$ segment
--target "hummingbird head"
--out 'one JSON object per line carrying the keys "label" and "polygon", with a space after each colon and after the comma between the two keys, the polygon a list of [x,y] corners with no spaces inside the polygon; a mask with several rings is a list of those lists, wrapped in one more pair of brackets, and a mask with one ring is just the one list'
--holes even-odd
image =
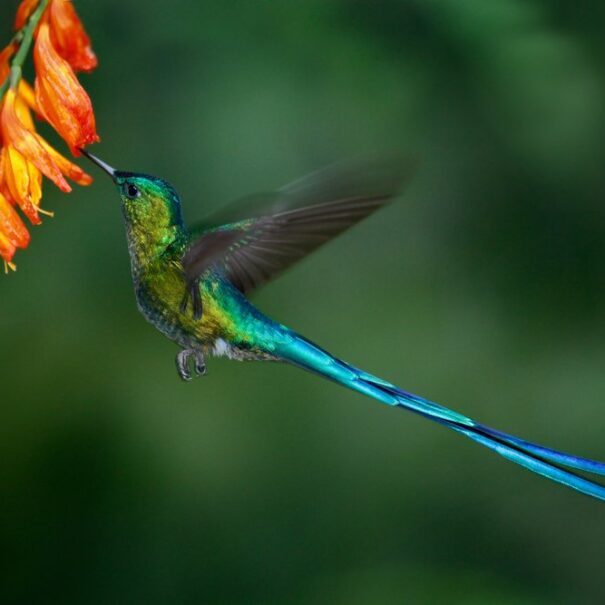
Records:
{"label": "hummingbird head", "polygon": [[183,228],[183,223],[180,199],[177,193],[170,183],[157,177],[138,173],[117,170],[83,149],[79,149],[83,154],[111,177],[118,190],[122,203],[122,210],[130,243],[142,253],[144,248],[145,254],[161,252],[174,241]]}
{"label": "hummingbird head", "polygon": [[170,183],[158,177],[144,174],[117,170],[82,148],[82,153],[111,177],[121,198],[124,217],[128,223],[142,227],[162,224],[167,225],[182,225],[182,220],[180,198]]}

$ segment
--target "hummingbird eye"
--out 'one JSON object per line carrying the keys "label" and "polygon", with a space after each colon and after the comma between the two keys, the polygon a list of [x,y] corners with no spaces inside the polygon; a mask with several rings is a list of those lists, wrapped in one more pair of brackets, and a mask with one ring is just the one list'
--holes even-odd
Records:
{"label": "hummingbird eye", "polygon": [[133,199],[140,197],[141,194],[140,191],[134,184],[130,183],[125,183],[124,187],[123,188],[124,193],[128,198]]}

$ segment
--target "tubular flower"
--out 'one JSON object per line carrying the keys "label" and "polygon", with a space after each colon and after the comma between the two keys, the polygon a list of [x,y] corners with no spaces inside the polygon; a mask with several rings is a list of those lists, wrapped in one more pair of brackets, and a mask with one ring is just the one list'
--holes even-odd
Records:
{"label": "tubular flower", "polygon": [[41,221],[38,215],[38,206],[41,195],[41,173],[36,167],[25,159],[24,156],[13,147],[9,146],[2,150],[3,175],[10,198],[16,202],[32,224],[39,224]]}
{"label": "tubular flower", "polygon": [[[1,151],[2,172],[3,180],[10,195],[33,224],[39,224],[38,208],[41,197],[41,184],[42,176],[40,170],[9,142]],[[0,125],[7,104],[14,103],[14,112],[10,117],[18,120],[28,131],[33,131],[34,125],[28,108],[20,98],[14,94],[8,97],[0,117]],[[9,109],[6,114],[9,116]]]}
{"label": "tubular flower", "polygon": [[49,13],[52,41],[60,56],[68,62],[74,71],[90,71],[97,67],[97,59],[91,47],[90,40],[79,18],[71,1],[67,0],[52,0],[49,9]]}
{"label": "tubular flower", "polygon": [[[72,2],[68,0],[51,0],[48,9],[48,17],[51,34],[51,40],[59,55],[68,62],[74,71],[92,71],[97,65],[97,59],[92,49],[90,40],[77,14]],[[38,4],[37,0],[24,0],[19,7],[15,21],[15,29],[19,29],[24,26],[27,20]]]}
{"label": "tubular flower", "polygon": [[78,166],[70,161],[58,152],[41,137],[39,140],[42,146],[47,152],[62,174],[77,184],[82,186],[86,186],[91,184],[94,179]]}
{"label": "tubular flower", "polygon": [[[26,248],[29,242],[29,234],[18,213],[17,208],[34,224],[40,223],[40,214],[52,214],[39,208],[42,195],[42,177],[47,176],[61,191],[70,192],[71,188],[65,177],[80,185],[89,185],[93,179],[81,169],[58,152],[37,132],[32,116],[32,111],[51,125],[67,143],[74,155],[79,155],[79,148],[98,141],[91,101],[75,76],[74,71],[90,71],[98,64],[84,29],[70,0],[22,0],[17,11],[15,27],[18,33],[10,44],[0,51],[0,257],[4,259],[5,269],[15,269],[12,259],[17,249]],[[23,62],[34,40],[35,88],[21,78]]]}
{"label": "tubular flower", "polygon": [[71,188],[64,178],[61,172],[44,147],[41,142],[41,137],[23,123],[17,113],[15,106],[16,95],[14,89],[9,89],[6,93],[0,117],[0,130],[5,146],[12,146],[37,167],[41,172],[55,183],[63,192],[70,192]]}
{"label": "tubular flower", "polygon": [[30,237],[28,232],[16,211],[4,196],[0,192],[0,255],[9,266],[14,269],[11,260],[17,248],[26,248],[29,242]]}
{"label": "tubular flower", "polygon": [[25,80],[21,80],[19,84],[18,93],[19,98],[23,99],[27,106],[31,109],[37,113],[40,113],[36,103],[34,90]]}
{"label": "tubular flower", "polygon": [[15,49],[13,44],[8,44],[0,53],[0,85],[4,82],[8,75],[10,70],[9,61],[14,53]]}
{"label": "tubular flower", "polygon": [[79,155],[78,149],[99,140],[96,130],[94,115],[90,99],[78,81],[69,63],[58,54],[51,42],[48,23],[42,23],[39,29],[34,50],[34,59],[37,75],[35,83],[36,102],[42,114],[68,144],[74,155]]}
{"label": "tubular flower", "polygon": [[22,0],[22,1],[17,10],[14,26],[14,30],[19,30],[23,28],[27,22],[29,18],[34,11],[38,5],[38,0]]}

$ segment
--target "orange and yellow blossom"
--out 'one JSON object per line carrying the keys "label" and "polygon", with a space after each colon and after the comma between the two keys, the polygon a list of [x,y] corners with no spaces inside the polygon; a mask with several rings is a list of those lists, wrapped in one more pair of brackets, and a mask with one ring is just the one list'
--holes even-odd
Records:
{"label": "orange and yellow blossom", "polygon": [[[0,191],[2,205],[10,207],[9,201],[17,205],[34,225],[40,223],[39,212],[47,213],[40,208],[42,174],[48,177],[63,191],[68,192],[72,189],[64,178],[64,175],[81,185],[89,185],[93,179],[81,169],[59,153],[35,132],[35,128],[29,109],[24,100],[10,88],[5,95],[0,114],[0,133],[3,146],[0,152]],[[0,221],[0,231],[3,235],[0,247],[0,255],[9,264],[17,247],[25,247],[30,239],[19,238],[15,241],[14,234],[25,230],[18,216],[14,211],[4,217],[14,225],[12,238],[7,230],[7,223]]]}
{"label": "orange and yellow blossom", "polygon": [[14,266],[11,262],[14,254],[17,248],[26,248],[29,242],[30,236],[19,216],[12,205],[8,201],[5,196],[0,193],[0,255],[8,266],[14,270]]}
{"label": "orange and yellow blossom", "polygon": [[0,132],[2,136],[4,146],[13,147],[21,154],[31,162],[46,176],[50,179],[64,192],[70,192],[71,188],[41,142],[41,137],[23,123],[16,111],[16,92],[11,88],[6,93],[0,115]]}
{"label": "orange and yellow blossom", "polygon": [[[14,267],[11,262],[13,255],[18,247],[26,247],[29,241],[29,234],[19,216],[2,192],[5,188],[3,175],[4,171],[3,148],[0,157],[0,255],[4,260],[6,266]],[[9,60],[14,53],[14,46],[11,43],[0,52],[0,85],[7,78],[10,70],[9,64]]]}
{"label": "orange and yellow blossom", "polygon": [[36,102],[42,114],[68,144],[73,154],[77,156],[80,148],[98,141],[92,104],[89,97],[78,81],[69,63],[58,54],[51,41],[48,23],[42,23],[39,28],[34,49],[34,61],[37,75],[35,85]]}
{"label": "orange and yellow blossom", "polygon": [[3,83],[8,76],[10,70],[9,61],[15,51],[14,45],[9,43],[0,53],[0,84]]}
{"label": "orange and yellow blossom", "polygon": [[[81,185],[89,185],[93,179],[79,167],[68,160],[48,144],[41,136],[36,133],[31,115],[24,101],[10,88],[6,94],[0,116],[0,131],[4,144],[3,152],[4,180],[8,185],[12,196],[32,222],[36,221],[22,205],[27,205],[27,199],[20,197],[20,193],[27,197],[28,183],[34,187],[29,189],[30,200],[37,206],[40,198],[35,190],[35,173],[33,182],[30,173],[31,167],[48,177],[64,192],[70,192],[71,188],[64,176]],[[11,172],[14,180],[11,182]]]}
{"label": "orange and yellow blossom", "polygon": [[[16,148],[9,138],[0,152],[0,162],[2,166],[2,184],[4,188],[33,224],[39,224],[38,208],[42,193],[41,187],[42,175],[39,169],[20,152]],[[0,131],[2,131],[1,120],[5,113],[6,104],[14,103],[14,116],[30,131],[34,131],[34,125],[29,110],[22,99],[17,95],[7,95],[4,106],[0,115]],[[7,109],[6,115],[10,114]]]}
{"label": "orange and yellow blossom", "polygon": [[49,8],[49,17],[52,42],[60,56],[64,58],[76,72],[81,71],[89,72],[97,67],[97,59],[92,49],[90,40],[70,0],[51,0]]}
{"label": "orange and yellow blossom", "polygon": [[[4,259],[6,269],[15,267],[11,261],[17,248],[26,248],[29,242],[29,233],[15,209],[17,205],[33,224],[41,223],[39,213],[50,214],[40,209],[42,174],[50,179],[65,193],[71,190],[65,176],[82,186],[93,182],[90,176],[58,152],[37,133],[31,111],[51,124],[67,143],[74,155],[79,155],[78,148],[98,141],[94,116],[90,99],[76,78],[74,71],[90,71],[98,63],[90,45],[90,41],[70,1],[64,0],[23,0],[18,8],[15,26],[22,34],[0,52],[0,84],[3,92],[0,101],[0,257]],[[36,70],[35,90],[21,78],[21,65],[32,41],[32,33],[35,40],[34,59]],[[10,87],[5,83],[10,73],[12,78]]]}
{"label": "orange and yellow blossom", "polygon": [[34,11],[38,5],[38,0],[22,0],[17,10],[14,25],[14,30],[19,30],[23,28],[27,22],[29,18]]}
{"label": "orange and yellow blossom", "polygon": [[[60,56],[68,62],[74,71],[90,71],[97,67],[97,59],[92,49],[90,40],[78,16],[71,0],[50,0],[46,15],[50,28],[51,41]],[[15,29],[19,29],[24,26],[27,20],[38,4],[38,0],[24,0],[19,7],[15,21]]]}
{"label": "orange and yellow blossom", "polygon": [[[4,260],[6,269],[11,268],[15,268],[11,261],[14,254],[17,248],[26,248],[29,242],[30,237],[28,232],[21,219],[14,208],[13,204],[9,203],[10,195],[8,192],[0,191],[0,255]],[[3,165],[0,160],[0,185],[3,181]]]}

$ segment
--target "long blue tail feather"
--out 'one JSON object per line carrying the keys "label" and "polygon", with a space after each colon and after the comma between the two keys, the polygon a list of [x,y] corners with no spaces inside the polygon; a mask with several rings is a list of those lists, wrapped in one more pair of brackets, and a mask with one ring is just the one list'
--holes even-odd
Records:
{"label": "long blue tail feather", "polygon": [[561,467],[561,466],[605,476],[605,464],[562,452],[527,441],[481,424],[466,416],[423,398],[407,392],[387,382],[336,358],[299,335],[289,332],[284,340],[276,344],[274,352],[286,361],[365,394],[389,405],[406,409],[447,427],[494,451],[505,458],[547,478],[598,499],[605,500],[605,486],[583,477]]}
{"label": "long blue tail feather", "polygon": [[545,460],[582,471],[601,475],[605,475],[605,464],[601,462],[576,456],[562,452],[536,444],[530,442],[477,423],[477,427],[481,428],[484,432],[494,437],[533,454]]}

